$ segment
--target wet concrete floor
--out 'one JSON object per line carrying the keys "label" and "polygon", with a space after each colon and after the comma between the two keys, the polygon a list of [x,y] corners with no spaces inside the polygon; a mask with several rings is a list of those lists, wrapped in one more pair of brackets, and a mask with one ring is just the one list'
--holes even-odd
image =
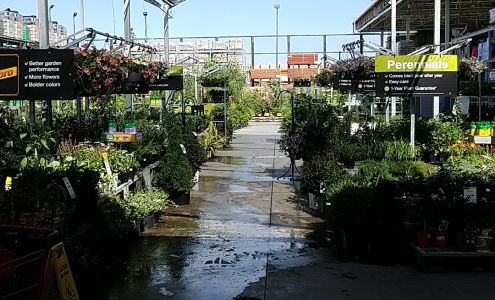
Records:
{"label": "wet concrete floor", "polygon": [[109,286],[105,290],[104,299],[275,299],[495,299],[495,277],[493,273],[479,272],[428,274],[421,273],[411,266],[380,266],[339,262],[328,249],[318,248],[306,236],[320,220],[308,214],[305,201],[296,196],[296,187],[289,180],[276,180],[289,167],[289,161],[280,151],[276,142],[280,135],[277,123],[255,123],[237,132],[230,147],[218,153],[218,157],[204,166],[201,172],[199,184],[192,193],[192,202],[190,206],[169,208],[158,224],[147,232],[131,250],[121,271],[117,271]]}
{"label": "wet concrete floor", "polygon": [[311,231],[312,225],[322,221],[307,213],[304,201],[296,196],[296,185],[286,178],[276,179],[284,173],[291,163],[279,149],[279,123],[269,123],[255,123],[237,132],[231,145],[203,167],[200,176],[200,181],[191,195],[191,205],[183,207],[170,207],[157,225],[145,233],[138,243],[130,252],[124,272],[108,289],[105,299],[232,299],[241,294],[247,287],[265,277],[268,271],[311,265],[319,251],[308,246],[306,235]]}

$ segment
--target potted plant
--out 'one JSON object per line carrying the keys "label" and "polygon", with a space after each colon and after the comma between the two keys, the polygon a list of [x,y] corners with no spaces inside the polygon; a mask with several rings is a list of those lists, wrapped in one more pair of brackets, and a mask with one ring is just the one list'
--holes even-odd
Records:
{"label": "potted plant", "polygon": [[186,155],[181,146],[183,146],[180,129],[174,122],[166,122],[169,129],[169,137],[168,146],[159,168],[156,180],[158,186],[168,191],[173,201],[178,205],[188,205],[190,202],[190,195],[189,193],[193,186],[193,172]]}

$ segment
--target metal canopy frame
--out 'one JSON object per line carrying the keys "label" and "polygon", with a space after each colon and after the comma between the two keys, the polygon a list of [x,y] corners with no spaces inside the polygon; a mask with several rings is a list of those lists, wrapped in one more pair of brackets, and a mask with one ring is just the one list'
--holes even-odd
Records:
{"label": "metal canopy frame", "polygon": [[[125,56],[129,56],[133,51],[143,53],[143,52],[151,54],[157,52],[157,49],[144,44],[133,42],[117,36],[95,30],[91,28],[86,28],[75,33],[71,35],[64,39],[55,42],[50,45],[55,48],[67,49],[71,49],[78,48],[81,43],[86,42],[84,48],[88,48],[92,45],[96,38],[98,36],[106,38],[106,42],[112,43],[116,45],[116,47],[111,49],[112,54],[124,50]],[[137,47],[137,51],[132,49]]]}
{"label": "metal canopy frame", "polygon": [[[491,0],[450,0],[450,27],[466,27],[471,30],[488,26],[489,16],[489,10],[495,7],[495,1]],[[411,27],[415,30],[432,29],[434,21],[434,1],[430,0],[397,0],[397,30],[406,30],[406,17],[410,17]],[[386,32],[390,31],[391,25],[391,5],[389,0],[375,0],[354,22],[354,27],[357,32]]]}

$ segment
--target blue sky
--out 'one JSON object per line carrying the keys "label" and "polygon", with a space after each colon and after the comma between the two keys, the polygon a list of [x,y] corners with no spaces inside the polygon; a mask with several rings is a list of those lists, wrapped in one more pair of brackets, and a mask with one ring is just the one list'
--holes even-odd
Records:
{"label": "blue sky", "polygon": [[[299,34],[352,33],[352,21],[372,2],[368,0],[350,0],[346,1],[324,0],[279,0],[275,1],[259,0],[242,1],[238,0],[187,0],[172,10],[173,18],[170,22],[170,37],[197,36],[248,35],[256,35],[275,34],[275,10],[272,6],[276,3],[280,4],[279,17],[280,35]],[[123,0],[84,0],[85,6],[85,25],[104,32],[114,33],[113,11],[115,14],[115,34],[123,36]],[[144,37],[144,22],[143,11],[148,11],[148,37],[163,37],[163,14],[156,8],[141,0],[131,0],[131,23],[138,37]],[[50,0],[49,3],[56,5],[52,11],[52,19],[67,26],[70,33],[72,32],[72,12],[79,12],[80,0]],[[10,8],[18,11],[24,15],[37,15],[37,0],[0,0],[0,9]],[[321,51],[322,38],[294,38],[291,48],[291,52],[300,52]],[[342,43],[357,40],[357,37],[340,37],[327,39],[328,51],[340,51]],[[256,43],[256,52],[270,52],[274,50],[275,39],[258,39]],[[272,57],[260,55],[256,62],[265,63],[271,61]],[[280,38],[280,52],[286,51],[286,40]],[[76,19],[76,28],[80,28],[79,15]],[[249,48],[247,40],[244,47]]]}

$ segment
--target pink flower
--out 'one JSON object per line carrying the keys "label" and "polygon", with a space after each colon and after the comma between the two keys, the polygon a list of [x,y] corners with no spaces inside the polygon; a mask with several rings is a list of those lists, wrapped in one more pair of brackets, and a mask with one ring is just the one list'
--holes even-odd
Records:
{"label": "pink flower", "polygon": [[90,75],[90,70],[88,68],[84,68],[84,71],[83,72],[88,75]]}
{"label": "pink flower", "polygon": [[113,79],[111,78],[109,78],[105,80],[104,83],[105,87],[109,87],[113,82]]}
{"label": "pink flower", "polygon": [[110,60],[110,64],[112,65],[116,65],[118,61],[116,59],[112,58]]}

